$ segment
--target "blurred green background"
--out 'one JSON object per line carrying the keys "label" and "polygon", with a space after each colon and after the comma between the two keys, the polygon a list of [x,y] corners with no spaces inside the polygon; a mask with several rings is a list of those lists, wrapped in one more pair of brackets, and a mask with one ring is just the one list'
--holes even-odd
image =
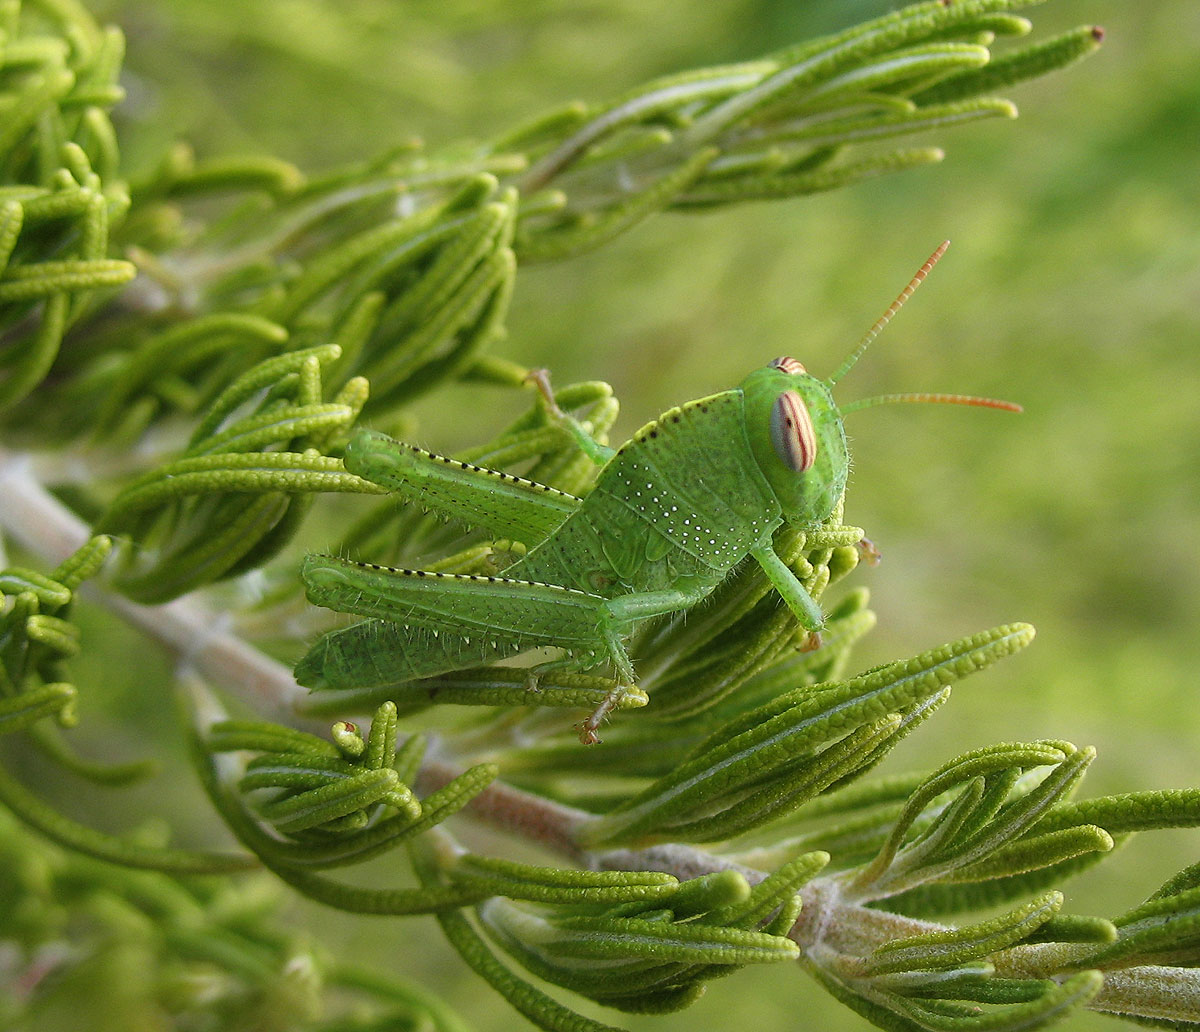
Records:
{"label": "blurred green background", "polygon": [[[881,625],[859,652],[864,668],[1009,619],[1034,622],[1040,637],[1027,653],[966,686],[901,752],[897,766],[930,768],[956,752],[1002,739],[1060,737],[1101,750],[1086,789],[1093,793],[1200,784],[1197,614],[1200,598],[1200,8],[1195,1],[1054,0],[1029,12],[1039,37],[1085,22],[1106,27],[1104,49],[1082,65],[1011,92],[1023,114],[1017,123],[989,122],[928,136],[949,151],[945,164],[818,197],[655,219],[584,259],[522,270],[503,354],[551,368],[558,383],[590,377],[612,381],[624,405],[620,428],[629,432],[669,405],[735,384],[753,365],[790,353],[821,375],[831,371],[940,240],[954,241],[942,265],[838,391],[842,400],[901,389],[995,394],[1024,404],[1024,416],[945,407],[879,408],[850,417],[854,465],[845,518],[867,529],[885,560],[854,578],[870,586]],[[91,6],[127,31],[129,100],[118,114],[131,165],[153,161],[173,138],[191,139],[200,154],[275,152],[310,171],[370,156],[415,133],[433,144],[490,135],[567,98],[604,99],[659,73],[746,58],[880,13],[893,5],[874,1],[664,0],[405,0],[132,0]],[[324,942],[443,985],[478,1029],[516,1029],[523,1023],[441,947],[431,920],[372,922],[316,911],[307,916]],[[798,973],[774,967],[716,983],[699,1006],[671,1019],[621,1019],[628,1028],[866,1028]],[[1104,869],[1068,885],[1068,909],[1111,913],[1140,901],[1174,870],[1198,858],[1195,834],[1136,842]],[[493,420],[450,391],[420,405],[421,442],[444,451],[486,438],[517,406],[499,393]],[[1080,1031],[1112,1024],[1087,1016],[1063,1026]]]}

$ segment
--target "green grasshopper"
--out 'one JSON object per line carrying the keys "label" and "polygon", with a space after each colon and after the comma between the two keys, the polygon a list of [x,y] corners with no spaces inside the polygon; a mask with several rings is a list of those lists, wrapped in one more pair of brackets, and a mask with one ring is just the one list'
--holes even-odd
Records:
{"label": "green grasshopper", "polygon": [[795,358],[779,358],[749,374],[739,386],[666,411],[615,451],[592,440],[584,428],[556,409],[546,380],[539,382],[549,406],[601,467],[592,488],[582,499],[513,475],[459,462],[363,429],[348,444],[344,461],[349,471],[429,508],[531,546],[502,576],[465,575],[382,567],[325,555],[306,556],[301,571],[312,603],[374,618],[369,642],[353,627],[323,635],[295,669],[299,683],[313,689],[346,689],[392,685],[501,660],[538,646],[557,646],[565,656],[531,669],[529,684],[550,667],[584,670],[608,662],[617,676],[617,687],[580,727],[582,740],[595,743],[597,728],[636,677],[624,642],[641,622],[695,606],[751,556],[817,646],[824,619],[821,608],[772,546],[773,533],[784,523],[814,531],[831,516],[845,488],[849,460],[842,416],[861,407],[896,401],[948,402],[1018,410],[1010,403],[958,395],[904,394],[865,399],[839,409],[830,392],[946,251],[940,246],[830,379],[816,379]]}

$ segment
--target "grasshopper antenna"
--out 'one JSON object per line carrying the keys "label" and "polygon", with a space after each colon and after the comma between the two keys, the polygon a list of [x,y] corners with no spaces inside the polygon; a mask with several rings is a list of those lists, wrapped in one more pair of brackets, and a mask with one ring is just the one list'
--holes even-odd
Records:
{"label": "grasshopper antenna", "polygon": [[850,412],[883,404],[902,403],[934,403],[953,404],[989,408],[1018,413],[1024,411],[1020,405],[1012,402],[984,397],[956,394],[918,392],[881,395],[858,400],[839,407],[839,411],[844,415]]}
{"label": "grasshopper antenna", "polygon": [[919,286],[949,247],[950,242],[946,240],[934,251],[888,308],[864,336],[860,342],[832,376],[825,381],[828,386],[832,387],[853,367],[868,347]]}

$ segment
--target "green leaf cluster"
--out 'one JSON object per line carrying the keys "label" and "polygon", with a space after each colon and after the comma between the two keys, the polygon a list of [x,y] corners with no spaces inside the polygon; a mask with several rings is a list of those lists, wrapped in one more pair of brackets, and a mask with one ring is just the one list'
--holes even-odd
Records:
{"label": "green leaf cluster", "polygon": [[108,112],[124,95],[117,78],[124,52],[123,36],[115,29],[103,30],[65,5],[48,4],[24,11],[18,3],[7,3],[0,15],[0,37],[3,41],[0,142],[0,325],[7,331],[0,347],[0,414],[12,408],[34,391],[54,366],[68,328],[97,306],[102,296],[133,278],[136,269],[128,262],[110,257],[110,225],[121,218],[131,203],[123,185],[115,179],[118,162],[116,135]]}
{"label": "green leaf cluster", "polygon": [[60,726],[70,726],[77,721],[75,686],[66,680],[65,662],[79,651],[80,633],[70,619],[70,607],[79,584],[97,574],[112,548],[111,539],[99,535],[49,575],[14,566],[0,572],[0,604],[4,605],[0,626],[0,732],[7,733],[24,730],[52,715]]}

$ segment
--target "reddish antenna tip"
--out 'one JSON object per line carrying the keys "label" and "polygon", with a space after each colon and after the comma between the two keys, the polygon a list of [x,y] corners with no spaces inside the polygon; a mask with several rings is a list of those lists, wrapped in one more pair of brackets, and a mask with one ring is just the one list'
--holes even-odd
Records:
{"label": "reddish antenna tip", "polygon": [[889,394],[859,400],[840,407],[843,414],[883,404],[910,403],[952,404],[987,408],[1017,413],[1023,412],[1022,407],[1015,403],[1003,400],[969,395],[921,392],[911,393]]}
{"label": "reddish antenna tip", "polygon": [[936,395],[931,395],[925,400],[935,403],[957,404],[994,409],[1016,413],[1024,413],[1021,405],[1006,400],[983,397],[960,395]]}

